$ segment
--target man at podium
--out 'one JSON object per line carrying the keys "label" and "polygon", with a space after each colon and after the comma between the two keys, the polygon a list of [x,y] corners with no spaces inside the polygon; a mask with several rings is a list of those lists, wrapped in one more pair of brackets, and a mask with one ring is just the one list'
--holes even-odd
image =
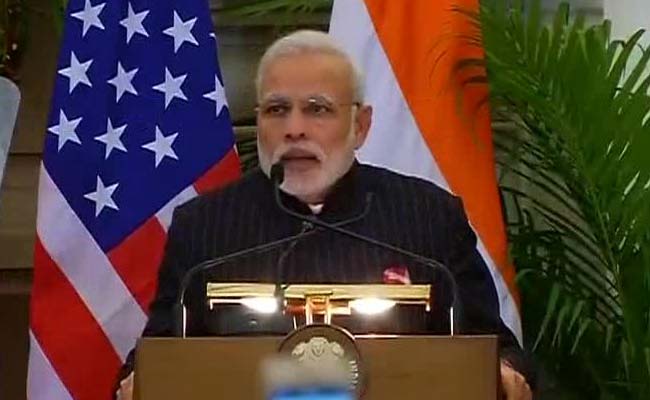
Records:
{"label": "man at podium", "polygon": [[[345,52],[328,34],[314,31],[298,31],[278,40],[269,47],[260,62],[256,83],[259,168],[219,191],[199,197],[175,209],[159,277],[158,291],[143,336],[172,336],[174,331],[174,307],[182,278],[191,267],[207,260],[314,229],[289,215],[283,208],[327,222],[440,262],[446,266],[456,280],[462,311],[459,323],[463,334],[498,334],[500,343],[501,375],[504,391],[508,399],[531,399],[532,375],[514,336],[500,319],[496,290],[487,267],[476,249],[476,237],[469,225],[460,199],[429,182],[357,162],[354,153],[364,143],[371,124],[373,109],[365,103],[362,73]],[[252,256],[210,272],[210,279],[238,282],[351,283],[413,282],[430,281],[430,269],[412,266],[409,260],[387,258],[377,248],[331,231],[322,229],[290,244],[281,256]],[[188,308],[187,335],[206,336],[213,333],[205,317],[205,285],[203,281],[189,286],[186,301]],[[118,399],[129,399],[132,388],[133,351],[121,372]],[[449,328],[442,307],[435,307],[430,332],[445,334]],[[282,165],[284,173],[277,198],[271,172],[273,165]]]}

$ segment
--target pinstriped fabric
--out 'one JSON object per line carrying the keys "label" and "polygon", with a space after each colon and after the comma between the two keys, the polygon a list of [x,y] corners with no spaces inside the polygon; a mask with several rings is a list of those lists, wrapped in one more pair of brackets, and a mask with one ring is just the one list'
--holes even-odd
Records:
{"label": "pinstriped fabric", "polygon": [[[367,192],[374,194],[368,214],[345,226],[350,230],[403,247],[411,251],[446,262],[454,274],[464,279],[459,284],[464,288],[463,292],[480,301],[467,301],[465,320],[470,333],[488,332],[501,334],[507,346],[516,346],[515,339],[499,320],[496,292],[486,267],[476,249],[475,235],[467,223],[459,200],[431,183],[415,178],[406,177],[380,168],[356,164],[326,199],[319,218],[329,222],[337,222],[361,216],[367,205],[365,200]],[[168,247],[162,267],[159,293],[153,305],[145,336],[170,335],[169,326],[170,313],[179,280],[183,273],[199,262],[299,233],[303,223],[284,214],[274,202],[271,182],[259,171],[255,171],[234,184],[214,193],[199,197],[176,210],[168,238]],[[437,276],[429,269],[388,252],[328,231],[318,231],[301,240],[286,259],[285,283],[335,282],[342,283],[382,282],[384,269],[396,266],[406,266],[414,282],[438,282]],[[186,300],[191,309],[188,332],[193,335],[209,335],[217,333],[210,330],[210,319],[215,315],[205,310],[203,298],[205,280],[218,281],[274,281],[277,274],[276,265],[281,249],[248,257],[215,269],[193,284]],[[434,312],[431,330],[441,332],[446,329],[446,312],[441,309]],[[310,213],[309,208],[293,197],[282,194],[283,202],[297,212]],[[438,299],[435,304],[449,303]]]}

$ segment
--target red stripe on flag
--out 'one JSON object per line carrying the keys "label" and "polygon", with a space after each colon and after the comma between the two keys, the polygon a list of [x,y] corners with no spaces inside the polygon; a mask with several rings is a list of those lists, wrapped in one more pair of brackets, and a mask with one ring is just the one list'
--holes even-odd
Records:
{"label": "red stripe on flag", "polygon": [[49,255],[37,237],[35,248],[35,264],[34,281],[31,300],[31,327],[34,334],[61,381],[76,400],[91,400],[111,398],[117,371],[121,364],[119,357],[101,328],[69,281]]}
{"label": "red stripe on flag", "polygon": [[235,149],[233,149],[225,155],[225,156],[198,179],[193,185],[199,194],[206,192],[225,185],[239,178],[241,174],[239,159]]}
{"label": "red stripe on flag", "polygon": [[107,255],[111,263],[143,310],[148,314],[149,305],[154,298],[157,287],[157,281],[158,271],[162,258],[164,246],[166,239],[166,233],[155,216],[153,216],[111,251]]}

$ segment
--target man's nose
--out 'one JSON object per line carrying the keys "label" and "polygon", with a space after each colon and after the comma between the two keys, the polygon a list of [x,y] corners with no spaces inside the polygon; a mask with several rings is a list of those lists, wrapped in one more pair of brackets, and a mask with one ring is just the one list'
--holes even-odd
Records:
{"label": "man's nose", "polygon": [[308,122],[304,115],[299,108],[295,107],[287,116],[285,128],[285,139],[292,141],[297,140],[303,139],[306,137],[307,133]]}

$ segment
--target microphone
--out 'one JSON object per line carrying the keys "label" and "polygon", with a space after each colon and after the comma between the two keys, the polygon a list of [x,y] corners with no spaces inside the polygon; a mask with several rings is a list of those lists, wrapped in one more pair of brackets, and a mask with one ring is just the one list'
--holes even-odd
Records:
{"label": "microphone", "polygon": [[304,215],[286,207],[282,201],[280,194],[280,187],[284,179],[284,166],[281,161],[272,165],[270,174],[274,189],[274,195],[275,201],[279,208],[288,215],[317,227],[334,232],[377,247],[412,259],[437,271],[441,271],[446,278],[452,289],[452,303],[449,310],[450,314],[450,333],[453,337],[456,331],[456,322],[460,316],[455,315],[455,310],[460,310],[459,297],[457,283],[450,271],[443,263],[434,259],[426,257],[386,242],[380,241],[368,236],[362,235],[337,225],[326,222],[311,215]]}

